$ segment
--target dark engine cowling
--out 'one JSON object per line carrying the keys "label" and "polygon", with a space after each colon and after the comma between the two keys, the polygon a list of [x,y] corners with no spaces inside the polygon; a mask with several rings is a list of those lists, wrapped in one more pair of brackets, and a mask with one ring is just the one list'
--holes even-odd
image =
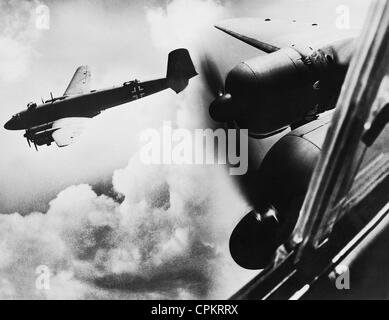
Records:
{"label": "dark engine cowling", "polygon": [[313,171],[320,155],[321,148],[331,119],[329,115],[301,127],[286,135],[277,142],[268,153],[258,171],[256,179],[257,183],[255,190],[255,209],[244,217],[233,231],[230,240],[230,251],[233,258],[240,266],[249,269],[260,269],[266,267],[271,261],[277,247],[286,241],[292,232],[299,216],[299,212],[305,197]]}
{"label": "dark engine cowling", "polygon": [[46,145],[50,145],[54,140],[52,136],[53,132],[57,129],[51,129],[52,125],[53,124],[47,124],[31,129],[27,130],[24,136],[28,141],[30,144],[30,141],[34,143],[35,145],[39,146]]}
{"label": "dark engine cowling", "polygon": [[286,48],[267,55],[263,55],[241,63],[231,70],[226,79],[225,90],[227,94],[215,100],[210,109],[211,116],[218,121],[235,121],[240,128],[248,128],[251,134],[260,137],[266,137],[290,125],[301,121],[307,114],[321,112],[334,107],[337,99],[347,70],[344,66],[340,66],[335,63],[332,55],[319,50],[315,51],[309,48],[303,51],[309,52],[304,54],[294,48]]}

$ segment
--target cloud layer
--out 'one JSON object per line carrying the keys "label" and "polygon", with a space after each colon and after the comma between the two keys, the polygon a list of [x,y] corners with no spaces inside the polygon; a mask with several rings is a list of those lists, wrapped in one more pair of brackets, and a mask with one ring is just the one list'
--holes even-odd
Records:
{"label": "cloud layer", "polygon": [[[0,262],[0,298],[47,298],[52,299],[125,298],[172,299],[228,297],[226,290],[236,285],[236,274],[229,272],[236,268],[228,254],[225,230],[231,226],[223,221],[223,217],[235,211],[244,210],[244,205],[220,169],[188,166],[152,166],[142,165],[135,156],[126,168],[116,171],[113,180],[115,190],[123,196],[123,201],[119,202],[104,195],[99,196],[87,185],[72,186],[64,190],[51,202],[47,213],[32,213],[24,218],[17,213],[10,215],[0,215],[0,250],[2,258]],[[50,290],[37,290],[35,268],[44,264],[51,270]],[[205,184],[204,180],[216,182]]]}

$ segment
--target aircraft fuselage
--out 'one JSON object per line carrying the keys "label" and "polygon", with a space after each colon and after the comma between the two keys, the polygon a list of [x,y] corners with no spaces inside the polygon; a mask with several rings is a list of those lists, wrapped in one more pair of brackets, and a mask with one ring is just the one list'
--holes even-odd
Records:
{"label": "aircraft fuselage", "polygon": [[121,86],[108,89],[94,90],[88,93],[74,96],[65,96],[46,101],[45,103],[32,108],[31,107],[15,115],[6,123],[4,127],[9,130],[20,130],[33,128],[47,123],[51,123],[61,118],[74,117],[85,117],[90,118],[96,116],[103,110],[139,99],[168,88],[168,84],[167,79],[159,79],[145,82],[132,81],[125,83]]}

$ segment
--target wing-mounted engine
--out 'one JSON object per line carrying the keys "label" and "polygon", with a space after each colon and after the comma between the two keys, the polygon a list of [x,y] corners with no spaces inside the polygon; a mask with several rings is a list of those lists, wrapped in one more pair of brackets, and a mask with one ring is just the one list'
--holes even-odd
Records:
{"label": "wing-mounted engine", "polygon": [[49,147],[54,140],[52,136],[53,132],[57,129],[53,129],[53,123],[48,123],[50,124],[46,124],[28,129],[26,131],[24,135],[25,139],[26,138],[29,145],[31,148],[31,144],[32,142],[37,150],[37,146],[48,145]]}
{"label": "wing-mounted engine", "polygon": [[320,118],[289,133],[275,143],[266,155],[256,174],[253,201],[254,210],[247,214],[236,226],[230,238],[230,250],[232,258],[241,266],[248,269],[263,269],[270,263],[277,248],[288,239],[294,228],[299,217],[301,207],[309,185],[314,169],[319,158],[326,134],[331,122],[333,112],[330,111],[320,116]]}
{"label": "wing-mounted engine", "polygon": [[52,141],[56,143],[58,147],[63,147],[71,144],[80,136],[84,129],[87,123],[91,119],[87,118],[65,118],[57,120],[56,121],[28,129],[24,135],[30,147],[32,142],[37,150],[37,146],[47,145],[51,145]]}
{"label": "wing-mounted engine", "polygon": [[248,128],[251,134],[259,138],[268,136],[302,120],[307,116],[311,117],[316,114],[335,107],[335,106],[346,71],[346,69],[334,63],[334,57],[330,51],[316,50],[309,47],[296,46],[284,48],[267,55],[262,55],[243,62],[239,64],[229,72],[225,82],[225,90],[231,98],[226,102],[223,95],[211,105],[211,114],[214,119],[220,121],[235,121],[242,128]]}
{"label": "wing-mounted engine", "polygon": [[[268,54],[258,56],[252,59],[242,62],[230,71],[223,85],[216,67],[211,67],[207,60],[203,69],[210,89],[215,93],[216,98],[210,106],[210,115],[216,122],[230,122],[241,128],[247,128],[252,136],[259,138],[264,138],[277,133],[290,126],[293,128],[317,118],[318,114],[335,107],[353,53],[356,32],[342,32],[330,31],[321,27],[316,23],[308,24],[295,21],[284,21],[268,19],[245,18],[226,20],[215,26],[230,35]],[[218,90],[212,90],[216,86]]]}

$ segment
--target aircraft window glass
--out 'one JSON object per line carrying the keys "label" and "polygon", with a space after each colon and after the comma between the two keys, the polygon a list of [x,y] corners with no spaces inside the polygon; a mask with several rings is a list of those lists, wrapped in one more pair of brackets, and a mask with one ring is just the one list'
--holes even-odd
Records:
{"label": "aircraft window glass", "polygon": [[[386,2],[380,2],[370,11],[370,19],[366,20],[377,22],[364,30],[360,40],[361,46],[356,53],[340,97],[330,130],[328,131],[321,158],[315,172],[296,227],[293,236],[293,242],[300,245],[298,251],[297,260],[303,255],[306,247],[318,248],[329,236],[336,222],[348,212],[347,207],[353,205],[349,200],[361,201],[371,191],[368,186],[374,187],[375,179],[380,179],[389,173],[388,162],[384,159],[388,154],[388,129],[382,126],[382,133],[375,120],[388,100],[388,89],[387,66],[389,62],[389,48],[386,39],[388,28],[387,14],[389,7]],[[380,133],[372,145],[365,143],[369,136],[374,138],[378,131]],[[387,121],[387,112],[381,115],[380,123]],[[389,194],[380,197],[388,201]]]}
{"label": "aircraft window glass", "polygon": [[389,155],[389,125],[386,125],[386,126],[379,136],[377,138],[373,145],[368,148],[362,162],[361,166],[361,170],[374,161],[374,159],[383,155]]}
{"label": "aircraft window glass", "polygon": [[[368,127],[372,127],[374,123],[373,119],[379,115],[389,100],[389,77],[385,77],[381,83],[381,88],[372,106],[372,111],[365,123],[366,128],[360,139],[359,145],[354,156],[349,159],[345,159],[345,163],[349,162],[349,173],[352,180],[350,185],[345,184],[341,185],[335,196],[335,200],[332,209],[328,210],[333,212],[336,221],[350,212],[354,215],[358,215],[361,220],[370,220],[380,208],[372,208],[361,213],[354,209],[369,197],[372,197],[371,192],[381,184],[387,184],[389,173],[389,126],[385,125],[382,129],[377,132],[370,144],[365,140]],[[385,193],[379,195],[380,199],[375,199],[371,200],[375,205],[386,204],[389,200],[389,193]],[[329,227],[327,231],[322,230],[321,238],[317,237],[316,245],[320,245],[322,241],[325,241],[326,233],[329,234],[331,230],[331,222],[327,221],[327,227]],[[332,216],[329,212],[328,216]]]}
{"label": "aircraft window glass", "polygon": [[[386,125],[378,134],[375,138],[374,142],[370,145],[364,141],[365,135],[362,135],[357,150],[356,148],[355,154],[348,159],[344,159],[344,163],[349,163],[348,175],[352,179],[350,184],[347,184],[347,178],[334,195],[334,199],[332,207],[328,209],[327,215],[336,221],[345,215],[351,212],[355,215],[358,214],[359,218],[363,220],[370,220],[373,216],[380,208],[372,209],[370,213],[366,212],[358,213],[358,210],[354,210],[359,204],[366,200],[365,198],[371,197],[371,192],[384,182],[386,186],[389,176],[389,125]],[[330,232],[332,223],[331,218],[322,224],[321,237],[317,236],[316,245],[319,246]],[[376,98],[373,105],[376,105],[377,111],[382,109],[385,106],[384,99],[389,102],[389,89],[384,96],[382,94]],[[378,205],[387,203],[389,200],[389,193],[382,193],[379,199],[372,200],[373,203]],[[365,126],[372,121],[366,120]],[[379,112],[372,112],[376,116]],[[385,79],[382,83],[386,83]]]}
{"label": "aircraft window glass", "polygon": [[[359,199],[362,201],[364,197],[368,197],[372,189],[384,181],[388,179],[389,173],[389,125],[386,125],[374,135],[374,142],[370,145],[366,145],[365,136],[367,135],[362,136],[362,141],[359,148],[359,152],[360,156],[359,163],[353,182],[345,196],[337,201],[344,206],[351,205],[355,207]],[[385,106],[385,101],[389,101],[389,90],[383,95],[379,96],[374,103],[377,104],[377,113],[373,112],[378,116]],[[389,200],[389,193],[384,193],[380,199],[383,203],[387,203]],[[389,83],[385,80],[381,83],[383,84]],[[366,214],[364,218],[369,218]]]}
{"label": "aircraft window glass", "polygon": [[[364,139],[369,144],[368,148],[361,165],[361,169],[365,167],[370,163],[377,157],[382,155],[389,154],[389,127],[388,123],[389,117],[389,74],[384,79],[381,84],[381,89],[377,96],[377,98],[375,102],[377,106],[377,111],[375,112],[376,122],[372,121],[372,128],[370,128],[370,132],[373,132],[373,135],[368,136],[366,133]],[[373,131],[377,128],[376,132]]]}
{"label": "aircraft window glass", "polygon": [[[346,202],[352,198],[356,192],[363,193],[359,184],[363,181],[363,185],[373,187],[380,179],[384,179],[389,173],[389,126],[386,124],[389,119],[384,119],[384,112],[388,115],[389,105],[389,76],[386,76],[382,81],[376,98],[373,104],[371,115],[365,124],[366,127],[365,132],[362,136],[357,155],[360,157],[353,182],[345,196],[337,199],[338,202]],[[379,121],[374,121],[374,119],[379,119]],[[380,125],[376,124],[380,121]],[[367,134],[373,132],[375,134]]]}
{"label": "aircraft window glass", "polygon": [[[389,125],[385,125],[382,119],[381,126],[374,125],[373,119],[377,119],[382,114],[385,110],[389,110],[389,84],[389,76],[385,77],[381,83],[381,87],[373,104],[372,111],[370,116],[365,123],[366,128],[365,133],[361,136],[361,140],[355,156],[360,158],[354,162],[357,163],[355,175],[352,186],[350,186],[348,191],[345,196],[338,195],[337,202],[345,201],[346,198],[349,198],[353,188],[358,184],[363,174],[367,176],[374,173],[378,166],[382,166],[383,171],[386,167],[386,163],[388,163],[389,149]],[[365,134],[369,131],[377,131],[373,134]],[[379,130],[374,130],[376,126]]]}

